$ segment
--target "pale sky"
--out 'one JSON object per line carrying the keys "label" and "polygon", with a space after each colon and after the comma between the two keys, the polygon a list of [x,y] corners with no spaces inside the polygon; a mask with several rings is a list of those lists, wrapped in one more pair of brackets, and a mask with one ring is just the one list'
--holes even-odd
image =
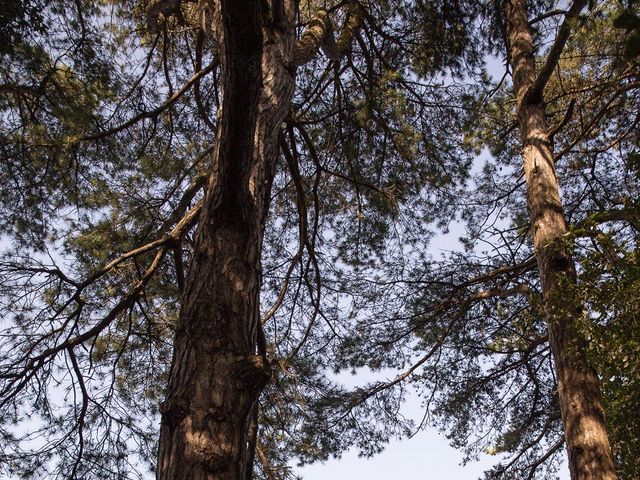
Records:
{"label": "pale sky", "polygon": [[411,439],[391,442],[384,452],[370,459],[364,458],[359,458],[355,452],[350,452],[341,459],[316,464],[300,468],[296,468],[296,472],[306,480],[340,480],[365,478],[369,480],[409,479],[424,478],[462,480],[473,480],[483,477],[483,470],[489,468],[492,464],[493,457],[488,457],[478,462],[471,462],[465,466],[461,465],[462,455],[447,444],[446,439],[433,430],[427,430],[419,433]]}
{"label": "pale sky", "polygon": [[[463,454],[448,445],[448,441],[434,428],[429,427],[409,439],[392,441],[382,453],[371,458],[360,458],[355,451],[350,451],[340,459],[336,459],[303,467],[295,467],[295,472],[305,480],[350,480],[364,478],[368,480],[401,480],[419,479],[474,480],[484,477],[483,472],[499,462],[499,457],[484,455],[477,461],[471,461],[466,465],[462,466]],[[408,396],[403,415],[419,420],[423,414],[419,400],[415,394]],[[367,383],[369,374],[354,377],[346,383]],[[564,464],[559,473],[558,480],[570,480],[568,469]]]}

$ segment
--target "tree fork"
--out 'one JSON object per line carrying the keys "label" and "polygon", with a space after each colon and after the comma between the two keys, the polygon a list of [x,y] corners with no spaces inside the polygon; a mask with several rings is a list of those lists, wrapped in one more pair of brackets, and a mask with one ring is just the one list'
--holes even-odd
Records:
{"label": "tree fork", "polygon": [[[585,340],[578,331],[577,323],[582,313],[579,301],[571,291],[576,282],[575,266],[569,246],[564,243],[567,227],[560,196],[542,92],[549,69],[553,70],[554,65],[549,66],[549,58],[542,74],[536,75],[532,35],[528,20],[526,0],[506,0],[505,13],[510,65],[513,72],[513,86],[517,104],[517,112],[521,131],[522,151],[527,191],[527,201],[532,224],[533,243],[540,274],[550,344],[554,359],[558,380],[558,390],[570,472],[572,480],[617,480],[601,403],[598,377],[585,358]],[[556,63],[568,33],[566,20],[551,53]],[[566,15],[576,17],[587,1],[577,0]]]}

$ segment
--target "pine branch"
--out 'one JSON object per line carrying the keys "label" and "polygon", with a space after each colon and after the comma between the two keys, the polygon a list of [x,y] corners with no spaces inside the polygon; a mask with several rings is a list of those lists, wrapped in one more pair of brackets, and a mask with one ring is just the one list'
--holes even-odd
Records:
{"label": "pine branch", "polygon": [[214,70],[218,65],[218,60],[214,60],[211,64],[193,75],[180,89],[175,92],[159,106],[152,110],[143,112],[133,117],[127,121],[119,125],[102,132],[82,137],[81,140],[87,141],[100,139],[122,131],[142,120],[156,117],[158,116],[177,101],[193,86],[202,78]]}
{"label": "pine branch", "polygon": [[538,103],[542,98],[544,89],[557,65],[561,55],[572,29],[572,23],[587,4],[587,0],[576,0],[566,13],[565,18],[559,29],[554,42],[548,53],[544,66],[540,70],[534,83],[525,94],[523,100],[524,104]]}

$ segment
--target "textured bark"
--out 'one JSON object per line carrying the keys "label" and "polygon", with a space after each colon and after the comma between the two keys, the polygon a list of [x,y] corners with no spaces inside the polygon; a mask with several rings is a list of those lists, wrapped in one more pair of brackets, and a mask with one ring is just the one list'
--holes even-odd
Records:
{"label": "textured bark", "polygon": [[[275,170],[279,129],[290,106],[294,81],[288,58],[292,60],[295,37],[293,26],[294,8],[293,0],[280,0],[278,8],[266,9],[266,2],[254,0],[210,0],[208,7],[216,34],[221,63],[223,97],[209,182],[196,236],[194,256],[185,285],[177,328],[167,396],[161,408],[162,420],[156,478],[164,480],[235,480],[251,478],[254,426],[258,398],[270,375],[268,362],[257,350],[257,332],[260,327],[259,294],[261,277],[260,252],[270,190]],[[273,19],[273,12],[282,18]]]}
{"label": "textured bark", "polygon": [[[549,340],[555,363],[558,382],[558,391],[570,471],[572,480],[616,480],[616,476],[601,403],[598,376],[588,365],[584,357],[585,341],[577,331],[576,324],[581,314],[579,302],[571,292],[576,280],[575,267],[569,246],[563,242],[567,227],[561,202],[549,134],[545,121],[545,105],[541,94],[531,94],[539,84],[536,76],[532,36],[528,21],[526,0],[506,0],[505,5],[510,62],[513,73],[513,87],[516,98],[522,143],[528,206],[532,222],[532,236],[540,274],[548,326]],[[577,15],[586,2],[573,5]]]}
{"label": "textured bark", "polygon": [[348,7],[345,21],[343,26],[337,39],[334,38],[333,25],[330,17],[327,11],[323,9],[319,9],[301,37],[296,43],[294,49],[294,57],[293,63],[297,66],[303,65],[313,59],[321,48],[329,60],[337,61],[348,51],[351,46],[354,36],[359,27],[362,20],[362,12],[359,5],[355,2],[350,2]]}

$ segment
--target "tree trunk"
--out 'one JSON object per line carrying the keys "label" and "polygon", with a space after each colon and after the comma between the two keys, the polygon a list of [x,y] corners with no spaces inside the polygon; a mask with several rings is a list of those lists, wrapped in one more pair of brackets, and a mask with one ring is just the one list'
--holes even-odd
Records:
{"label": "tree trunk", "polygon": [[253,451],[252,426],[259,396],[270,376],[269,366],[262,352],[257,352],[257,335],[260,328],[259,297],[261,278],[260,258],[264,226],[276,161],[279,129],[289,109],[294,85],[293,71],[285,60],[293,58],[294,27],[294,0],[272,1],[272,8],[266,8],[267,2],[255,0],[210,0],[208,6],[212,10],[222,69],[222,102],[208,187],[196,237],[194,254],[183,295],[166,400],[161,407],[162,418],[156,478],[164,480],[238,480],[251,478]]}
{"label": "tree trunk", "polygon": [[536,81],[534,50],[531,30],[528,23],[526,0],[506,0],[505,7],[509,54],[521,134],[528,206],[532,223],[532,236],[540,274],[550,344],[556,367],[559,397],[570,471],[572,480],[616,480],[616,476],[600,398],[599,382],[595,371],[588,366],[584,353],[585,341],[576,328],[581,313],[581,307],[573,292],[576,281],[575,267],[569,245],[563,242],[567,227],[560,197],[551,144],[545,118],[545,106],[541,91],[531,95]]}

